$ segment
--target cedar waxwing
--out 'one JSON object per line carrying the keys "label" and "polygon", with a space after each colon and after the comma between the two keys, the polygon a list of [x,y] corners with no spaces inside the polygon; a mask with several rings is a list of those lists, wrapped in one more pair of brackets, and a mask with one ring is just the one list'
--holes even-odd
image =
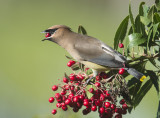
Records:
{"label": "cedar waxwing", "polygon": [[62,25],[57,25],[53,26],[42,32],[45,33],[49,33],[48,37],[42,41],[47,40],[48,40],[56,43],[68,51],[68,52],[74,59],[92,69],[93,73],[93,77],[89,79],[88,83],[92,78],[97,76],[99,72],[100,72],[112,69],[117,69],[124,68],[128,73],[132,75],[139,80],[142,81],[146,78],[146,76],[132,68],[128,67],[126,63],[127,62],[125,57],[118,52],[113,49],[101,41],[95,38],[77,33],[73,32],[69,27]]}

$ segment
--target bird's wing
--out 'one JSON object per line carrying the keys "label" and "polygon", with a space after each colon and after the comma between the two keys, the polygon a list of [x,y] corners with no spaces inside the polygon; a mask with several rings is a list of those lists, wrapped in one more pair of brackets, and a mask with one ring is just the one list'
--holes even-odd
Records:
{"label": "bird's wing", "polygon": [[125,58],[119,53],[114,50],[110,47],[106,45],[102,42],[96,39],[91,37],[86,36],[80,39],[76,39],[76,42],[74,47],[77,51],[78,55],[80,55],[80,56],[83,60],[91,62],[104,66],[112,68],[118,68],[123,67],[124,61],[125,63]]}

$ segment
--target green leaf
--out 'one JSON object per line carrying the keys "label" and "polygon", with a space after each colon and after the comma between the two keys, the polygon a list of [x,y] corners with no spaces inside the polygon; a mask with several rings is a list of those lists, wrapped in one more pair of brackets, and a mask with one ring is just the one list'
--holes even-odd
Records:
{"label": "green leaf", "polygon": [[155,25],[156,24],[160,22],[160,15],[158,13],[154,13],[154,17],[153,17]]}
{"label": "green leaf", "polygon": [[[136,20],[135,20],[136,31],[137,31],[137,29],[139,29],[140,32],[138,32],[143,34],[143,36],[146,36],[145,27],[144,24],[141,22],[141,16],[143,16],[144,15],[143,6],[145,4],[145,2],[141,2],[141,4],[139,5],[139,15],[138,14]],[[139,27],[139,28],[138,28]]]}
{"label": "green leaf", "polygon": [[153,22],[153,18],[154,14],[156,11],[155,5],[154,5],[149,9],[148,13],[147,18],[151,21]]}
{"label": "green leaf", "polygon": [[137,93],[137,90],[138,92],[141,86],[142,82],[140,82],[135,78],[133,77],[128,83],[128,84],[130,95],[133,95],[133,100],[134,98]]}
{"label": "green leaf", "polygon": [[160,68],[156,63],[154,59],[149,59],[150,62],[158,69],[160,69]]}
{"label": "green leaf", "polygon": [[116,49],[117,50],[119,42],[120,40],[122,43],[126,35],[128,24],[129,16],[127,16],[121,23],[116,32],[114,39],[114,49]]}
{"label": "green leaf", "polygon": [[139,33],[143,34],[143,36],[146,36],[145,29],[145,25],[141,22],[140,18],[140,14],[139,16],[138,14],[135,20],[135,22],[136,32]]}
{"label": "green leaf", "polygon": [[146,18],[148,17],[140,16],[140,21],[145,25],[147,25],[151,22],[150,19]]}
{"label": "green leaf", "polygon": [[90,69],[89,68],[86,72],[87,75],[89,75],[93,73],[94,72]]}
{"label": "green leaf", "polygon": [[129,29],[128,34],[129,35],[133,33],[132,25]]}
{"label": "green leaf", "polygon": [[157,118],[160,118],[160,99],[159,102],[157,113]]}
{"label": "green leaf", "polygon": [[[157,118],[160,118],[160,92],[159,94],[159,104],[157,112]],[[160,81],[160,77],[159,75],[159,79]]]}
{"label": "green leaf", "polygon": [[153,24],[153,34],[152,41],[154,41],[155,36],[157,32],[159,24],[160,24],[160,22],[156,24]]}
{"label": "green leaf", "polygon": [[73,65],[72,64],[71,69],[74,71],[76,71],[80,69],[79,64],[77,63]]}
{"label": "green leaf", "polygon": [[129,47],[128,43],[129,45],[129,40],[128,35],[125,39],[124,44],[125,49],[124,47],[125,54],[126,58],[129,54],[130,53],[129,49],[128,45]]}
{"label": "green leaf", "polygon": [[70,82],[70,80],[69,76],[65,73],[64,73],[66,80],[67,78]]}
{"label": "green leaf", "polygon": [[80,70],[81,69],[84,73],[84,69],[85,65],[81,63],[79,63]]}
{"label": "green leaf", "polygon": [[146,42],[146,40],[143,36],[142,34],[138,33],[134,33],[132,34],[131,34],[128,36],[129,40],[129,46],[130,48],[136,46],[138,46]]}
{"label": "green leaf", "polygon": [[154,85],[155,88],[157,92],[158,95],[159,93],[159,81],[158,77],[155,72],[154,72],[150,70],[146,70],[148,75],[150,78],[150,79]]}
{"label": "green leaf", "polygon": [[137,15],[136,19],[135,20],[135,25],[136,31],[137,33],[141,33],[141,28],[140,15]]}
{"label": "green leaf", "polygon": [[135,25],[133,15],[131,9],[131,4],[129,4],[129,17],[132,25],[133,33],[135,33]]}
{"label": "green leaf", "polygon": [[139,15],[142,16],[144,15],[143,8],[143,4],[144,6],[145,2],[141,2],[139,6]]}
{"label": "green leaf", "polygon": [[157,10],[160,10],[160,0],[155,0]]}
{"label": "green leaf", "polygon": [[154,30],[150,29],[148,33],[147,45],[147,49],[148,51],[150,46],[150,42],[152,38],[152,36],[151,38],[152,32]]}
{"label": "green leaf", "polygon": [[134,109],[137,105],[138,107],[138,105],[141,101],[143,98],[151,88],[152,86],[153,85],[151,80],[149,79],[141,88],[138,92],[135,98],[134,103]]}
{"label": "green leaf", "polygon": [[66,58],[67,58],[71,60],[75,60],[71,57],[66,55],[65,54]]}
{"label": "green leaf", "polygon": [[85,29],[82,25],[79,25],[78,29],[78,33],[85,35],[87,35],[87,31]]}
{"label": "green leaf", "polygon": [[149,7],[147,5],[143,5],[143,14],[144,12],[143,16],[146,17],[148,16]]}

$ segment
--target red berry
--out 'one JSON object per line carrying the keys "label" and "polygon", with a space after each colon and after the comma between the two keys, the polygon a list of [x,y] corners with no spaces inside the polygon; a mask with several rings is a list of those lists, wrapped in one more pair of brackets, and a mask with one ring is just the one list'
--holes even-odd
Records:
{"label": "red berry", "polygon": [[105,97],[102,93],[100,96],[100,101],[104,101],[105,99]]}
{"label": "red berry", "polygon": [[85,98],[85,96],[81,95],[80,94],[79,98],[82,102]]}
{"label": "red berry", "polygon": [[89,103],[89,99],[84,99],[84,101],[88,101]]}
{"label": "red berry", "polygon": [[82,107],[82,103],[81,102],[77,102],[76,105],[79,109]]}
{"label": "red berry", "polygon": [[68,85],[66,85],[63,87],[67,90],[69,90],[70,86]]}
{"label": "red berry", "polygon": [[74,96],[74,94],[72,93],[70,94],[69,94],[68,98],[72,99]]}
{"label": "red berry", "polygon": [[110,97],[110,95],[108,91],[106,91],[106,96],[109,97]]}
{"label": "red berry", "polygon": [[67,105],[63,102],[62,101],[61,106],[65,106]]}
{"label": "red berry", "polygon": [[97,107],[96,106],[92,106],[91,110],[94,111],[98,110],[97,109]]}
{"label": "red berry", "polygon": [[110,113],[111,115],[111,110],[109,109],[105,109],[105,113],[109,115]]}
{"label": "red berry", "polygon": [[72,86],[70,87],[71,91],[74,91],[75,87],[76,86]]}
{"label": "red berry", "polygon": [[69,67],[73,66],[72,65],[71,62],[68,62],[67,65]]}
{"label": "red berry", "polygon": [[79,97],[77,96],[76,95],[73,99],[73,102],[78,102],[79,101]]}
{"label": "red berry", "polygon": [[57,103],[56,105],[59,109],[61,107],[61,103]]}
{"label": "red berry", "polygon": [[71,60],[69,61],[73,64],[72,65],[76,63],[75,61]]}
{"label": "red berry", "polygon": [[96,78],[97,81],[100,81],[102,79],[101,76],[97,75]]}
{"label": "red berry", "polygon": [[97,106],[101,106],[102,103],[98,98],[95,102],[96,107]]}
{"label": "red berry", "polygon": [[92,88],[90,88],[89,91],[90,93],[94,93],[94,89]]}
{"label": "red berry", "polygon": [[108,108],[111,106],[110,102],[105,102],[105,107]]}
{"label": "red berry", "polygon": [[83,104],[84,106],[88,106],[89,105],[89,101],[84,101]]}
{"label": "red berry", "polygon": [[76,76],[77,80],[82,81],[84,78],[84,76],[83,76],[80,74]]}
{"label": "red berry", "polygon": [[68,83],[68,79],[64,77],[63,80],[64,83]]}
{"label": "red berry", "polygon": [[62,101],[62,99],[60,98],[55,100],[57,100],[57,102],[61,103]]}
{"label": "red berry", "polygon": [[70,81],[70,83],[73,83],[73,81]]}
{"label": "red berry", "polygon": [[82,111],[83,115],[87,115],[90,111],[89,109],[85,109]]}
{"label": "red berry", "polygon": [[68,109],[68,107],[66,106],[62,106],[62,110],[67,111]]}
{"label": "red berry", "polygon": [[75,107],[73,109],[74,112],[78,112],[79,110],[79,108]]}
{"label": "red berry", "polygon": [[89,69],[90,68],[85,68],[85,72],[87,72]]}
{"label": "red berry", "polygon": [[102,106],[99,110],[99,111],[102,115],[105,111],[105,110]]}
{"label": "red berry", "polygon": [[124,48],[124,45],[121,43],[119,43],[119,48]]}
{"label": "red berry", "polygon": [[100,75],[103,79],[107,79],[108,77],[108,76],[105,72],[101,72]]}
{"label": "red berry", "polygon": [[126,69],[122,68],[119,70],[119,74],[123,75],[122,74],[126,71],[124,70]]}
{"label": "red berry", "polygon": [[127,104],[123,104],[122,107],[124,109],[128,109],[128,108]]}
{"label": "red berry", "polygon": [[66,105],[69,105],[71,103],[71,99],[66,99],[65,102]]}
{"label": "red berry", "polygon": [[117,113],[121,113],[121,108],[115,108],[115,112]]}
{"label": "red berry", "polygon": [[58,93],[56,93],[55,96],[56,99],[60,99],[61,97],[62,96]]}
{"label": "red berry", "polygon": [[64,102],[67,98],[64,96],[62,96],[62,99]]}
{"label": "red berry", "polygon": [[46,38],[51,36],[51,34],[50,33],[46,33],[45,36]]}
{"label": "red berry", "polygon": [[116,107],[116,105],[115,104],[111,104],[111,108],[113,111]]}
{"label": "red berry", "polygon": [[56,108],[55,110],[54,108],[52,111],[52,114],[56,114],[57,112]]}
{"label": "red berry", "polygon": [[120,114],[116,114],[115,118],[122,118],[122,115]]}
{"label": "red berry", "polygon": [[122,106],[125,102],[125,100],[123,99],[121,99],[120,103]]}
{"label": "red berry", "polygon": [[126,109],[122,109],[122,114],[124,114],[124,116],[127,112],[127,110]]}
{"label": "red berry", "polygon": [[54,98],[52,97],[50,97],[49,100],[50,103],[53,103],[54,102]]}
{"label": "red berry", "polygon": [[66,94],[66,91],[60,91],[62,92],[59,94],[64,95]]}
{"label": "red berry", "polygon": [[96,82],[95,85],[97,87],[101,87],[101,84],[98,82]]}
{"label": "red berry", "polygon": [[71,60],[67,63],[68,68],[69,67],[70,67],[75,64],[75,61]]}
{"label": "red berry", "polygon": [[53,91],[55,91],[59,88],[58,87],[57,85],[53,85],[52,88]]}
{"label": "red berry", "polygon": [[76,77],[75,74],[72,73],[72,75],[71,73],[69,77],[71,81],[76,81]]}

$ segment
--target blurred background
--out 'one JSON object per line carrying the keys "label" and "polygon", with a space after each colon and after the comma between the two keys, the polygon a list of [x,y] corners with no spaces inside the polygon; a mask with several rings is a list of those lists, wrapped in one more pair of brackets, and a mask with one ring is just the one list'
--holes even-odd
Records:
{"label": "blurred background", "polygon": [[[64,57],[67,55],[66,51],[55,44],[47,41],[43,42],[41,40],[46,37],[40,32],[53,25],[60,24],[66,25],[72,28],[72,30],[76,32],[79,25],[83,25],[87,29],[88,34],[101,40],[113,47],[113,43],[114,35],[120,23],[128,14],[129,0],[55,0],[0,0],[0,71],[0,118],[72,118],[76,117],[93,118],[97,118],[98,114],[93,112],[86,116],[83,116],[81,112],[77,113],[72,112],[72,109],[65,112],[58,110],[58,112],[54,117],[51,113],[52,109],[55,108],[55,104],[50,104],[48,101],[49,97],[53,96],[53,92],[51,89],[52,85],[58,84],[60,80],[57,79],[62,79],[64,72],[70,73],[71,71],[65,64],[69,61]],[[156,115],[158,101],[155,89],[152,87],[151,91],[147,94],[138,107],[130,114],[125,115],[123,118],[154,118]],[[139,5],[142,0],[131,0],[133,15],[137,14]],[[154,2],[154,0],[143,0],[147,5],[151,6]]]}

